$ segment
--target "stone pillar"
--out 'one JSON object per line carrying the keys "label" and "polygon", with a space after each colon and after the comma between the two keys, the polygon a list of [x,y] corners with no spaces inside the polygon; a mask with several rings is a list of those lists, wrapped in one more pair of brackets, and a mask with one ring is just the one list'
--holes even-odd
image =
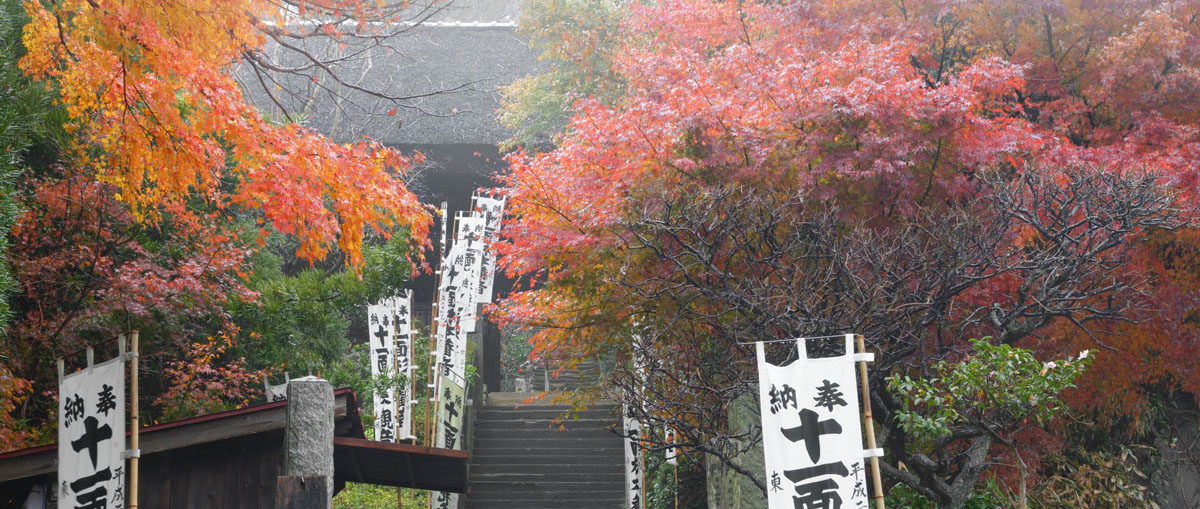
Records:
{"label": "stone pillar", "polygon": [[[764,509],[768,508],[766,497],[754,482],[727,466],[715,457],[706,457],[706,471],[709,507],[719,507],[727,509]],[[747,393],[734,400],[727,406],[728,424],[731,434],[749,433],[753,426],[758,426],[761,421],[756,394]],[[740,467],[759,476],[765,476],[764,448],[760,439],[758,444],[741,454],[736,454],[732,460]],[[734,450],[745,449],[745,444],[738,443]]]}
{"label": "stone pillar", "polygon": [[289,380],[287,391],[288,398],[286,435],[285,474],[289,476],[324,476],[326,484],[326,508],[331,507],[334,478],[334,455],[333,444],[334,422],[334,400],[332,388],[328,381],[311,376]]}

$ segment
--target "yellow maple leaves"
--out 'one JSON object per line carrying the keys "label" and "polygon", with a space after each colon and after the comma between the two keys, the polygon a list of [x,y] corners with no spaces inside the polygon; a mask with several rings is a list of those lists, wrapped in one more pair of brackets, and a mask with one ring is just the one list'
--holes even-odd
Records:
{"label": "yellow maple leaves", "polygon": [[[289,16],[275,3],[259,0],[161,2],[149,0],[66,0],[50,4],[29,1],[25,6],[32,20],[25,30],[24,41],[29,53],[20,64],[30,76],[54,81],[72,124],[79,127],[75,150],[78,160],[92,167],[98,179],[116,186],[121,200],[128,204],[141,221],[154,221],[164,206],[199,198],[223,210],[227,204],[258,210],[279,230],[299,237],[298,257],[317,259],[336,245],[353,265],[360,262],[364,229],[369,226],[385,232],[397,227],[412,229],[411,239],[424,239],[428,218],[420,204],[396,177],[409,163],[400,153],[376,143],[338,144],[297,125],[272,126],[246,101],[231,72],[244,53],[262,47],[266,39],[260,31]],[[341,1],[327,7],[349,12],[357,2]],[[312,4],[306,11],[321,16],[323,6]]]}

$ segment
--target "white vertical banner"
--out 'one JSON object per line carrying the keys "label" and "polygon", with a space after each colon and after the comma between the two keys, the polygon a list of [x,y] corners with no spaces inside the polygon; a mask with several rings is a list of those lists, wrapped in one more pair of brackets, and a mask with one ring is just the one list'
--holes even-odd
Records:
{"label": "white vertical banner", "polygon": [[626,483],[626,500],[628,509],[642,509],[644,505],[644,496],[642,484],[642,472],[640,439],[642,431],[642,425],[638,420],[630,417],[627,409],[623,407],[622,416],[625,437],[624,442],[625,475]]}
{"label": "white vertical banner", "polygon": [[[463,448],[460,434],[465,413],[466,373],[466,352],[467,334],[475,329],[479,273],[484,245],[483,238],[484,219],[482,215],[470,214],[457,216],[454,241],[444,259],[438,303],[438,323],[435,331],[437,358],[437,404],[433,446],[450,449]],[[439,509],[456,509],[458,505],[458,494],[437,491],[432,498],[432,506]]]}
{"label": "white vertical banner", "polygon": [[478,276],[483,252],[483,216],[475,215],[457,217],[457,228],[454,242],[445,258],[438,304],[438,322],[435,334],[437,345],[439,372],[443,375],[455,375],[459,378],[465,378],[466,346],[466,335],[475,330]]}
{"label": "white vertical banner", "polygon": [[[439,385],[441,393],[438,400],[437,417],[438,431],[434,438],[434,447],[449,449],[462,450],[464,446],[461,433],[465,415],[466,393],[466,381],[462,377],[453,374],[440,377]],[[437,509],[458,509],[458,494],[449,492],[435,492],[432,505]]]}
{"label": "white vertical banner", "polygon": [[664,454],[666,463],[673,466],[677,466],[678,448],[675,446],[678,440],[677,433],[674,427],[668,425],[664,429],[664,441],[667,445]]}
{"label": "white vertical banner", "polygon": [[275,385],[270,384],[266,375],[263,375],[264,391],[268,403],[272,402],[283,401],[287,399],[287,387],[290,380],[290,373],[285,372],[285,382],[281,384]]}
{"label": "white vertical banner", "polygon": [[[632,509],[640,509],[645,507],[645,492],[643,484],[642,457],[640,441],[646,427],[641,421],[630,416],[628,404],[622,407],[623,425],[625,432],[626,494],[627,508]],[[648,369],[641,335],[635,332],[632,336],[631,347],[631,355],[636,379],[635,390],[632,396],[639,403],[644,398],[645,388],[648,376]],[[633,328],[638,329],[636,321]]]}
{"label": "white vertical banner", "polygon": [[760,407],[765,458],[768,505],[771,509],[818,507],[866,508],[868,504],[864,458],[872,453],[863,449],[860,408],[855,373],[853,335],[845,335],[845,355],[834,357],[808,359],[803,338],[791,343],[796,349],[800,358],[786,366],[776,366],[766,361],[763,343],[756,343],[760,389]]}
{"label": "white vertical banner", "polygon": [[450,449],[461,449],[463,445],[461,439],[461,429],[465,412],[466,384],[464,379],[452,374],[448,376],[442,376],[439,385],[441,393],[437,410],[437,421],[439,425],[439,432],[434,438],[434,447]]}
{"label": "white vertical banner", "polygon": [[125,462],[123,455],[125,448],[125,361],[119,357],[60,378],[59,388],[58,459],[58,507],[124,508],[126,499],[125,486]]}
{"label": "white vertical banner", "polygon": [[490,250],[490,246],[497,240],[501,226],[505,203],[505,198],[495,198],[479,196],[473,196],[473,210],[484,216],[484,237],[485,247],[483,251],[478,289],[479,301],[486,304],[492,302],[493,294],[496,260],[495,256]]}
{"label": "white vertical banner", "polygon": [[[372,380],[376,382],[394,377],[396,372],[395,357],[395,319],[391,302],[386,298],[381,304],[368,305],[368,317],[369,361],[371,368]],[[375,416],[375,440],[385,442],[395,442],[397,438],[395,407],[395,387],[389,382],[386,390],[375,390],[373,400]]]}
{"label": "white vertical banner", "polygon": [[441,290],[439,294],[438,312],[439,318],[435,332],[437,359],[437,373],[441,376],[453,373],[461,377],[465,376],[465,345],[466,335],[460,323],[459,303],[462,299],[461,285],[464,274],[459,261],[463,256],[463,246],[456,242],[450,249],[445,261],[447,264],[443,271]]}
{"label": "white vertical banner", "polygon": [[399,385],[395,398],[395,412],[397,424],[395,434],[398,439],[416,438],[412,435],[412,420],[411,416],[412,406],[415,401],[411,393],[411,381],[414,375],[413,366],[413,347],[411,343],[412,324],[411,299],[412,291],[406,291],[403,296],[391,299],[393,312],[396,338],[395,343],[395,352],[396,374],[405,376],[405,381]]}
{"label": "white vertical banner", "polygon": [[485,235],[485,217],[480,214],[470,214],[457,217],[458,226],[455,238],[455,248],[459,248],[458,256],[451,260],[456,272],[455,284],[457,291],[457,298],[452,307],[459,319],[459,324],[467,333],[476,331],[477,309],[479,298],[480,275],[486,250]]}
{"label": "white vertical banner", "polygon": [[458,494],[451,492],[434,492],[432,504],[435,509],[458,509]]}

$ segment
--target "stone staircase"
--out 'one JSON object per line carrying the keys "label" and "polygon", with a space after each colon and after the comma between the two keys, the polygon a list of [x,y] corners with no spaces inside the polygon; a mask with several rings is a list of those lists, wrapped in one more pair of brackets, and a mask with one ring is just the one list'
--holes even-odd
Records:
{"label": "stone staircase", "polygon": [[564,370],[555,375],[554,368],[538,368],[532,369],[528,377],[528,385],[530,391],[542,391],[547,389],[553,391],[574,391],[586,389],[595,386],[600,377],[600,370],[598,364],[593,361],[586,361],[581,363],[573,369]]}
{"label": "stone staircase", "polygon": [[567,407],[542,404],[521,404],[532,393],[492,393],[487,404],[480,409],[476,419],[474,448],[469,469],[467,508],[512,509],[564,508],[577,509],[618,509],[624,507],[623,441],[605,427],[619,424],[619,410],[614,404],[595,406],[583,412],[578,420],[567,420],[557,425],[552,422],[566,411]]}

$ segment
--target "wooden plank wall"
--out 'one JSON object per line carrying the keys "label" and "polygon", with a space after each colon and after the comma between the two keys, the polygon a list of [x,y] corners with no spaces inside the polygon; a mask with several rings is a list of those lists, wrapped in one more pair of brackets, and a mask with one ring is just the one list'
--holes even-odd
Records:
{"label": "wooden plank wall", "polygon": [[148,508],[177,509],[269,509],[275,506],[276,478],[283,473],[284,439],[282,432],[274,431],[172,450],[144,457],[141,462],[141,506]]}

